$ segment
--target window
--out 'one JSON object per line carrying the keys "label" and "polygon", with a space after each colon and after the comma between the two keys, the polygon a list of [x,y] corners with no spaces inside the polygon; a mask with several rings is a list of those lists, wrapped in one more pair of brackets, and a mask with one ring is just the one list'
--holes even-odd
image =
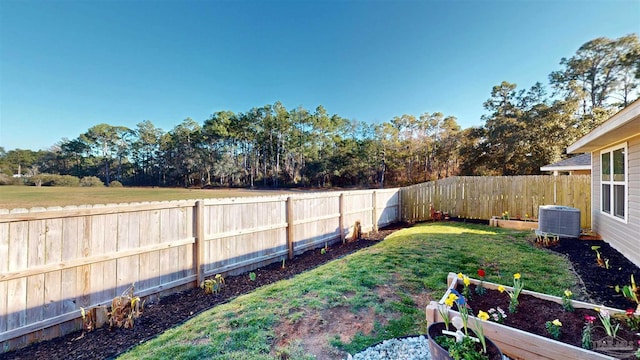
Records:
{"label": "window", "polygon": [[601,212],[609,215],[615,218],[626,221],[627,197],[627,163],[626,158],[627,151],[626,144],[608,149],[601,152]]}

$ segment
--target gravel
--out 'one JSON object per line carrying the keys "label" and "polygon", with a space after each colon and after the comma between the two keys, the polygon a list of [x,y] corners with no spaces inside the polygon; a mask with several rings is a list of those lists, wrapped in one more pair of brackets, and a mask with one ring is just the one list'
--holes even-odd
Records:
{"label": "gravel", "polygon": [[363,351],[352,356],[348,356],[347,360],[389,360],[393,359],[402,360],[431,360],[427,337],[423,336],[410,337],[386,340],[381,343],[366,349]]}
{"label": "gravel", "polygon": [[[416,336],[386,340],[374,346],[368,348],[354,355],[348,355],[347,360],[430,360],[431,356],[427,337],[422,336]],[[510,358],[503,355],[503,360],[510,360]]]}

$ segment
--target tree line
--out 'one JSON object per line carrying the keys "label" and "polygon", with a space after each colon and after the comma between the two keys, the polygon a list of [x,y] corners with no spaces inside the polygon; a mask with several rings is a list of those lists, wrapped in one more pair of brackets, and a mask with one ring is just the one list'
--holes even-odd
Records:
{"label": "tree line", "polygon": [[97,176],[107,184],[113,181],[132,186],[175,186],[194,187],[217,186],[283,187],[292,186],[355,186],[376,187],[404,185],[456,175],[513,175],[538,174],[540,167],[564,158],[566,147],[637,98],[640,81],[640,44],[637,33],[615,39],[597,38],[582,45],[572,57],[560,59],[560,69],[549,74],[549,88],[538,82],[528,89],[518,89],[516,85],[505,81],[493,87],[489,98],[484,104],[483,125],[462,130],[456,118],[438,112],[398,116],[386,122],[374,124],[344,118],[336,114],[329,114],[323,105],[311,110],[300,107],[288,109],[280,102],[253,108],[245,112],[218,111],[200,123],[189,117],[168,131],[163,131],[147,119],[132,128],[99,123],[73,139],[65,138],[46,151],[0,149],[0,184],[14,174],[33,175],[44,173],[81,177]]}

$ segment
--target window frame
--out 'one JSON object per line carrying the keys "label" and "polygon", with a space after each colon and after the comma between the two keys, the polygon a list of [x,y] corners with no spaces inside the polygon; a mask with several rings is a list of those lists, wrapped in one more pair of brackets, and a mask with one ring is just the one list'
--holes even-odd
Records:
{"label": "window frame", "polygon": [[[600,169],[599,180],[600,178],[599,186],[600,200],[599,198],[600,208],[600,214],[604,215],[617,221],[628,223],[628,212],[629,198],[628,194],[629,186],[629,179],[628,164],[629,160],[627,143],[626,142],[601,150],[599,153]],[[624,160],[623,158],[624,174],[624,181],[615,180],[615,173],[614,152],[623,148]],[[624,217],[622,217],[615,215],[616,207],[615,194],[616,186],[624,186]],[[603,180],[603,164],[602,157],[607,153],[609,157],[609,180]],[[604,185],[609,185],[609,212],[604,212],[604,190],[603,192]]]}

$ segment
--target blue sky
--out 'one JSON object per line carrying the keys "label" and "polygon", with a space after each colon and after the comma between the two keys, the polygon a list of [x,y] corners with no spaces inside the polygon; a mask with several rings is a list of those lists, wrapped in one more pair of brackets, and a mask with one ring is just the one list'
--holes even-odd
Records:
{"label": "blue sky", "polygon": [[640,1],[615,1],[310,1],[27,1],[0,0],[0,145],[6,149],[47,149],[64,138],[75,138],[93,125],[104,123],[134,127],[146,119],[168,132],[188,116],[201,123],[217,110],[241,112],[280,100],[289,110],[300,105],[311,110],[322,104],[329,113],[372,123],[387,121],[396,116],[439,111],[456,117],[463,128],[482,125],[483,102],[489,98],[492,87],[505,80],[527,89],[537,81],[547,84],[549,73],[560,68],[560,58],[572,56],[581,44],[599,36],[614,38],[640,31]]}

